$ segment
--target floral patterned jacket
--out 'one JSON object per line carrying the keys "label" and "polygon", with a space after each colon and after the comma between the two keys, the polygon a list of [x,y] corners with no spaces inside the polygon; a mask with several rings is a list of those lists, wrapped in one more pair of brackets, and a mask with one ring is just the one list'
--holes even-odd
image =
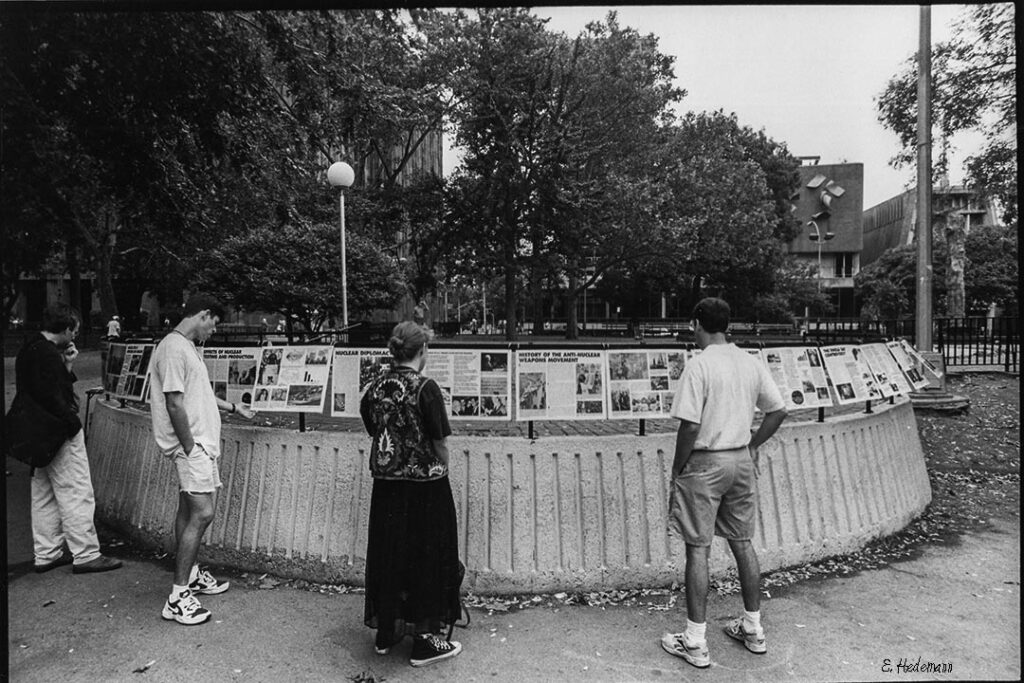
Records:
{"label": "floral patterned jacket", "polygon": [[377,379],[369,386],[362,399],[369,418],[367,425],[372,437],[370,456],[370,470],[374,478],[408,480],[433,480],[448,476],[448,468],[435,454],[418,405],[420,392],[427,379],[418,373],[391,370]]}

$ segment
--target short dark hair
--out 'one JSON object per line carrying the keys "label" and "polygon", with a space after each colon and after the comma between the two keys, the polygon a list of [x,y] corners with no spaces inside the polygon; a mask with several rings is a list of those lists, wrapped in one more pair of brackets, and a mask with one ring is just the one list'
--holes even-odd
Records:
{"label": "short dark hair", "polygon": [[205,310],[209,311],[210,315],[216,317],[223,321],[225,317],[224,306],[218,299],[211,295],[203,293],[198,293],[190,296],[184,306],[182,313],[183,318],[191,317]]}
{"label": "short dark hair", "polygon": [[76,329],[81,323],[81,318],[80,313],[76,309],[65,303],[55,303],[46,307],[43,312],[42,323],[42,329],[47,332],[54,334],[58,334],[63,332],[67,329]]}
{"label": "short dark hair", "polygon": [[726,332],[729,325],[731,312],[727,302],[719,298],[707,297],[698,302],[693,311],[692,318],[697,320],[705,331],[712,334]]}

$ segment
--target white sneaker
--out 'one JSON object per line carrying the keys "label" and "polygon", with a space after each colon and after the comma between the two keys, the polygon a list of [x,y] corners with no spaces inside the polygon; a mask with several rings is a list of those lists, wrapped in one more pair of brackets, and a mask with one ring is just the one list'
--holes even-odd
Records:
{"label": "white sneaker", "polygon": [[709,651],[706,642],[701,645],[692,645],[686,638],[685,632],[664,634],[661,640],[661,645],[666,652],[683,659],[697,668],[706,668],[710,666],[710,660]]}
{"label": "white sneaker", "polygon": [[763,628],[759,628],[753,632],[749,632],[742,626],[743,618],[741,617],[728,622],[724,628],[724,632],[729,636],[743,643],[750,652],[757,654],[764,654],[767,650]]}
{"label": "white sneaker", "polygon": [[204,594],[208,595],[219,594],[227,591],[230,585],[229,581],[222,581],[215,578],[206,569],[199,569],[196,579],[189,583],[189,590],[194,594]]}
{"label": "white sneaker", "polygon": [[167,620],[173,620],[186,625],[193,625],[202,623],[208,620],[212,614],[207,609],[203,608],[199,601],[190,590],[186,590],[180,594],[177,600],[173,600],[169,597],[162,611],[162,617]]}

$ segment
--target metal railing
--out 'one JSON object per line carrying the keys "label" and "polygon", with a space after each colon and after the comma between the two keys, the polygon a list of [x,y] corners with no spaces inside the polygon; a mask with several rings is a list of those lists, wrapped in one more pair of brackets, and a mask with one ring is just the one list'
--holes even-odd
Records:
{"label": "metal railing", "polygon": [[1000,368],[1007,372],[1019,372],[1020,338],[1019,317],[968,317],[964,318],[943,318],[935,320],[934,335],[936,350],[942,354],[946,367],[973,367],[989,369]]}

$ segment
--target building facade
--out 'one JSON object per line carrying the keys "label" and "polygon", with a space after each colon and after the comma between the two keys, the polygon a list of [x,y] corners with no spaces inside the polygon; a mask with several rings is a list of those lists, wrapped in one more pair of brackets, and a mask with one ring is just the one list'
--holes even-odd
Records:
{"label": "building facade", "polygon": [[801,233],[789,243],[788,251],[800,261],[812,265],[817,273],[820,287],[829,297],[834,308],[832,316],[853,317],[857,315],[854,291],[854,277],[861,268],[861,253],[864,246],[863,229],[863,163],[818,164],[818,157],[802,157],[803,164],[798,168],[800,183],[791,198],[794,213],[801,226]]}
{"label": "building facade", "polygon": [[[887,249],[914,244],[917,221],[917,191],[915,186],[864,211],[863,218],[863,234],[864,244],[861,261],[864,266],[876,261]],[[968,234],[973,226],[994,225],[999,223],[996,207],[973,190],[957,185],[952,186],[941,183],[932,189],[933,226],[943,226],[947,213],[958,212],[965,216],[965,226]]]}

